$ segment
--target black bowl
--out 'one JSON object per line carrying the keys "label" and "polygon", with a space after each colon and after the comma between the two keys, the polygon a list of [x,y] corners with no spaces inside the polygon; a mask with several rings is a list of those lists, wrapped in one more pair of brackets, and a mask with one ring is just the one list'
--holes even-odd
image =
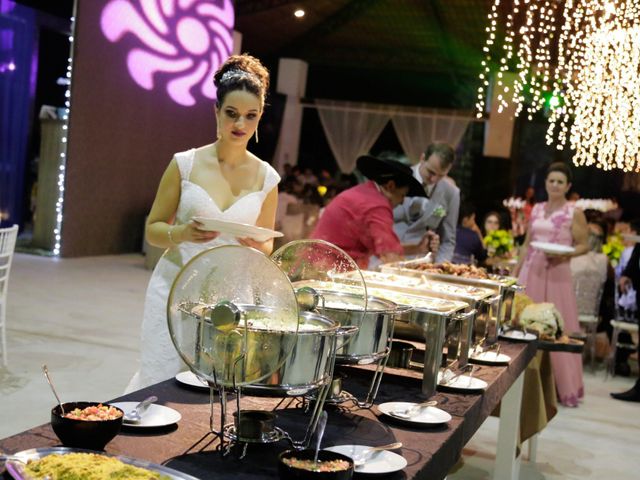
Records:
{"label": "black bowl", "polygon": [[315,451],[312,449],[298,451],[294,450],[288,450],[281,453],[278,458],[278,468],[280,479],[285,480],[311,479],[326,480],[348,480],[353,477],[354,469],[354,464],[351,458],[342,454],[325,450],[320,450],[318,456],[318,460],[322,461],[339,460],[346,460],[349,464],[349,468],[345,470],[330,472],[316,472],[291,466],[284,463],[283,459],[294,457],[301,460],[314,460]]}
{"label": "black bowl", "polygon": [[[59,404],[51,410],[51,422],[53,430],[64,446],[97,450],[103,450],[106,444],[109,442],[120,432],[123,421],[123,415],[116,419],[110,420],[101,420],[89,421],[72,419],[63,417],[61,411]],[[83,409],[90,406],[96,406],[102,402],[68,402],[63,404],[64,410],[67,413],[76,408]],[[108,404],[102,403],[102,405],[109,406]]]}

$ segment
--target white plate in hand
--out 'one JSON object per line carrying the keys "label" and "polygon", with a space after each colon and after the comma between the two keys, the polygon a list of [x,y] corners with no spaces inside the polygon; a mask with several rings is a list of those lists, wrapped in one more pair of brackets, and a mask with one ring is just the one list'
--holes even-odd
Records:
{"label": "white plate in hand", "polygon": [[633,242],[640,243],[640,235],[628,233],[624,233],[626,234],[622,234],[622,238],[627,241]]}
{"label": "white plate in hand", "polygon": [[394,415],[394,412],[403,412],[419,404],[412,402],[387,402],[379,405],[378,408],[380,412],[395,419],[412,423],[428,425],[437,425],[445,423],[452,419],[451,415],[445,411],[433,406],[425,407],[419,409],[409,417],[400,416]]}
{"label": "white plate in hand", "polygon": [[[355,467],[355,472],[362,473],[379,474],[395,472],[404,469],[407,465],[407,460],[400,455],[390,451],[375,451],[371,455],[364,464]],[[372,447],[363,445],[338,445],[323,449],[330,451],[340,453],[352,458],[360,456],[366,450]]]}
{"label": "white plate in hand", "polygon": [[474,391],[483,390],[489,385],[485,381],[475,377],[471,377],[467,374],[465,375],[461,375],[453,380],[452,382],[445,384],[441,382],[443,376],[442,372],[438,372],[438,386],[441,387],[453,390],[466,391]]}
{"label": "white plate in hand", "polygon": [[214,231],[231,235],[240,238],[251,238],[257,241],[264,242],[271,238],[282,237],[283,233],[273,230],[248,224],[232,222],[198,216],[194,216],[193,219],[202,224],[204,230]]}
{"label": "white plate in hand", "polygon": [[188,386],[193,387],[209,390],[209,386],[206,381],[203,380],[192,372],[190,371],[184,371],[177,374],[175,378],[178,382]]}
{"label": "white plate in hand", "polygon": [[[144,414],[139,422],[131,422],[124,419],[124,425],[128,427],[141,428],[149,428],[166,426],[174,424],[181,420],[181,414],[172,408],[156,404],[151,404]],[[109,404],[122,409],[125,413],[132,410],[137,406],[139,402],[118,402]]]}
{"label": "white plate in hand", "polygon": [[505,354],[501,353],[496,354],[496,352],[491,350],[482,352],[477,354],[473,354],[473,350],[470,350],[469,357],[470,360],[475,362],[484,364],[501,365],[506,365],[510,363],[511,357]]}
{"label": "white plate in hand", "polygon": [[524,342],[529,342],[535,340],[537,337],[533,334],[528,332],[524,332],[520,330],[511,329],[513,330],[509,330],[501,332],[499,336],[503,338],[515,341]]}
{"label": "white plate in hand", "polygon": [[571,246],[561,244],[546,242],[534,241],[529,244],[533,247],[542,251],[546,253],[559,255],[573,253],[575,250],[575,248]]}

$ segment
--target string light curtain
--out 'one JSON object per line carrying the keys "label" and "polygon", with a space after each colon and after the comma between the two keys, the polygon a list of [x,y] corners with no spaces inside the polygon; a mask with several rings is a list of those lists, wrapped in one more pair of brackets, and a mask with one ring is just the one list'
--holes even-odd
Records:
{"label": "string light curtain", "polygon": [[568,142],[575,153],[573,160],[576,165],[594,165],[605,170],[616,168],[625,171],[640,171],[640,56],[640,6],[638,1],[567,0],[565,14],[566,19],[559,42],[558,74],[554,89],[554,96],[563,95],[564,105],[551,111],[546,143],[556,142],[557,148],[562,149]]}
{"label": "string light curtain", "polygon": [[[549,109],[548,144],[555,143],[558,149],[563,149],[568,143],[576,152],[573,160],[576,165],[594,165],[603,169],[619,168],[628,171],[640,171],[638,158],[640,142],[640,6],[637,0],[495,0],[488,15],[487,37],[480,79],[483,83],[478,90],[477,115],[481,117],[485,107],[484,93],[491,76],[495,72],[499,114],[511,101],[517,105],[516,116],[526,109],[529,120],[538,110]],[[517,71],[518,79],[511,90],[501,80],[507,70]]]}

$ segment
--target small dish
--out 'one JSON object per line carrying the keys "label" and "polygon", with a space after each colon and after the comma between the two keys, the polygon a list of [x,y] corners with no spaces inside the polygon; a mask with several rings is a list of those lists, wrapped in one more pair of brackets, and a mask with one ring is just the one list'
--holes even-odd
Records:
{"label": "small dish", "polygon": [[445,411],[435,407],[431,406],[419,409],[415,414],[408,418],[398,416],[393,413],[397,411],[405,411],[417,405],[417,403],[411,402],[387,402],[377,406],[380,412],[397,420],[409,423],[423,425],[439,425],[447,422],[452,419],[451,415]]}
{"label": "small dish", "polygon": [[251,238],[257,241],[263,242],[268,240],[271,238],[281,237],[285,234],[274,230],[247,224],[232,222],[198,216],[194,216],[193,219],[203,224],[205,230],[216,231],[224,234],[228,234],[240,238]]}
{"label": "small dish", "polygon": [[497,356],[495,351],[485,351],[478,354],[473,354],[471,349],[470,351],[469,361],[480,364],[493,365],[507,365],[510,363],[511,357],[507,355],[502,353],[498,353]]}
{"label": "small dish", "polygon": [[518,342],[529,342],[535,340],[537,337],[533,334],[528,332],[524,332],[520,330],[510,329],[512,330],[502,331],[498,337]]}
{"label": "small dish", "polygon": [[[374,452],[364,464],[355,467],[355,473],[379,474],[392,473],[404,469],[407,465],[407,461],[403,456],[387,450]],[[342,454],[352,459],[361,455],[371,446],[363,445],[338,445],[326,448],[325,450]]]}
{"label": "small dish", "polygon": [[184,371],[179,373],[175,377],[176,381],[182,384],[187,386],[205,390],[209,391],[209,386],[206,381],[203,380],[191,371]]}
{"label": "small dish", "polygon": [[575,248],[571,246],[561,244],[546,242],[534,241],[529,244],[533,247],[545,253],[560,255],[565,254],[573,253],[575,250]]}
{"label": "small dish", "polygon": [[440,383],[442,379],[442,372],[438,372],[438,387],[444,389],[455,391],[480,391],[485,389],[489,385],[485,381],[475,377],[469,377],[469,375],[461,375],[445,385]]}
{"label": "small dish", "polygon": [[[128,427],[137,428],[150,428],[161,427],[175,424],[181,420],[181,414],[172,408],[156,404],[151,404],[143,415],[140,421],[136,422],[131,422],[124,419],[124,425]],[[130,411],[135,408],[138,402],[118,402],[110,404],[126,412]]]}

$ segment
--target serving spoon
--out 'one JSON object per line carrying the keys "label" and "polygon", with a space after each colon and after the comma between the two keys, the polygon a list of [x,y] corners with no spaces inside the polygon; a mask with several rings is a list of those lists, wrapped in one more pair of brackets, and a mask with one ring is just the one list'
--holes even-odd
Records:
{"label": "serving spoon", "polygon": [[150,406],[150,405],[158,400],[157,396],[150,396],[137,404],[133,409],[128,412],[124,413],[124,420],[128,422],[135,423],[140,422],[142,416]]}
{"label": "serving spoon", "polygon": [[426,401],[409,407],[403,410],[390,411],[389,413],[394,416],[401,418],[411,418],[412,416],[423,408],[428,408],[426,407],[434,406],[438,404],[438,402],[434,400],[430,401]]}
{"label": "serving spoon", "polygon": [[47,366],[46,364],[43,364],[42,367],[43,372],[48,383],[54,395],[57,400],[61,410],[62,416],[66,415],[65,414],[63,406],[61,401],[51,381]]}
{"label": "serving spoon", "polygon": [[317,437],[314,458],[314,463],[317,464],[318,462],[318,456],[322,439],[324,434],[325,429],[328,417],[327,411],[323,411],[319,419],[317,429]]}
{"label": "serving spoon", "polygon": [[378,451],[389,450],[393,450],[397,449],[402,448],[403,444],[400,442],[396,442],[394,443],[376,447],[369,447],[361,451],[357,456],[353,458],[354,464],[357,467],[363,465],[371,458],[372,454]]}

